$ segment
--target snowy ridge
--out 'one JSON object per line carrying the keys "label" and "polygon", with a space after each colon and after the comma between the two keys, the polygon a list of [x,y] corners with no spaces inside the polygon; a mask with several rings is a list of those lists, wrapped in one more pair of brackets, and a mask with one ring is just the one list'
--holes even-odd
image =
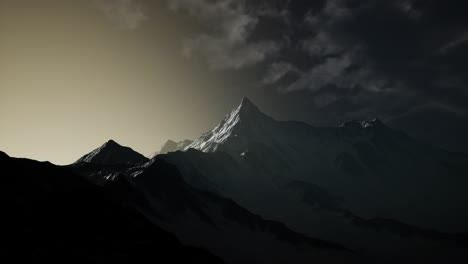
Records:
{"label": "snowy ridge", "polygon": [[303,148],[308,144],[312,144],[309,148],[305,148],[310,150],[316,148],[318,144],[325,142],[333,142],[338,144],[334,147],[342,148],[343,144],[338,142],[343,138],[362,139],[369,138],[376,129],[390,129],[377,118],[366,120],[356,120],[344,122],[340,127],[315,127],[303,122],[277,121],[271,117],[261,112],[248,98],[244,97],[240,105],[234,109],[218,124],[211,130],[205,133],[182,150],[187,150],[191,148],[204,152],[209,152],[224,151],[236,156],[240,155],[242,156],[246,155],[252,145],[262,144],[281,152],[285,150],[289,152],[286,156],[293,157],[298,154],[303,158],[308,156],[306,152],[301,154],[298,150]]}
{"label": "snowy ridge", "polygon": [[272,118],[264,114],[247,98],[243,97],[240,105],[229,113],[215,128],[205,133],[184,149],[187,150],[191,148],[206,152],[213,152],[217,150],[220,145],[226,143],[229,139],[238,137],[241,132],[243,137],[247,137],[251,139],[256,137],[259,135],[265,135],[264,131],[259,130],[262,126],[262,124],[273,121]]}

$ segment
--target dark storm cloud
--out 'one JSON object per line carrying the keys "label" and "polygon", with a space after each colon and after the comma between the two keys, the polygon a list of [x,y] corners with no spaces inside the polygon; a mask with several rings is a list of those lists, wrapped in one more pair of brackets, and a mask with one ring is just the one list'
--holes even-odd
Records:
{"label": "dark storm cloud", "polygon": [[[468,10],[464,1],[378,1],[372,0],[354,1],[328,0],[293,19],[297,25],[290,28],[296,31],[289,33],[296,41],[289,47],[295,53],[300,53],[309,60],[282,57],[279,63],[295,65],[303,72],[297,79],[286,85],[282,84],[280,90],[287,93],[304,90],[315,95],[313,102],[316,108],[331,111],[334,105],[343,110],[339,112],[342,118],[348,116],[359,116],[366,114],[392,117],[419,105],[429,103],[439,103],[459,112],[466,112],[467,95],[466,91],[468,63],[466,59],[468,44],[467,18],[464,12]],[[290,4],[289,14],[302,14]],[[353,105],[348,110],[345,105]]]}
{"label": "dark storm cloud", "polygon": [[257,27],[263,22],[263,18],[275,18],[275,20],[281,20],[283,15],[270,8],[259,5],[253,8],[246,1],[230,0],[218,0],[214,1],[194,0],[172,0],[168,2],[170,10],[177,12],[184,12],[201,24],[207,29],[203,32],[199,32],[187,38],[183,44],[183,54],[187,57],[201,56],[208,64],[210,68],[215,70],[238,69],[255,65],[264,61],[281,50],[281,43],[267,37],[253,40],[252,34]]}
{"label": "dark storm cloud", "polygon": [[203,29],[187,37],[184,41],[184,54],[190,58],[200,58],[214,70],[253,70],[258,79],[253,82],[266,87],[272,93],[281,93],[285,96],[306,92],[311,98],[306,110],[312,113],[310,119],[332,123],[337,120],[375,116],[388,119],[402,115],[414,108],[429,104],[437,104],[466,116],[468,95],[465,88],[468,83],[468,26],[467,5],[464,1],[398,0],[393,1],[379,0],[333,0],[311,1],[290,0],[258,1],[209,0],[176,0],[167,2],[172,11],[186,14],[202,25]]}

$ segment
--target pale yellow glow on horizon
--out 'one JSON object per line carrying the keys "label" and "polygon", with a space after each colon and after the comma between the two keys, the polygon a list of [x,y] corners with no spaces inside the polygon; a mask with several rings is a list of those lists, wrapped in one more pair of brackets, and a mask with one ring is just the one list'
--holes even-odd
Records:
{"label": "pale yellow glow on horizon", "polygon": [[205,98],[193,87],[209,84],[201,77],[185,71],[180,59],[168,54],[166,47],[173,46],[164,39],[172,30],[165,25],[159,27],[157,22],[137,30],[123,30],[113,25],[87,1],[20,1],[13,0],[0,2],[0,149],[11,156],[24,157],[41,160],[48,160],[57,164],[69,164],[111,138],[122,144],[127,145],[145,155],[153,153],[169,138],[176,140],[194,137],[209,127],[210,106],[201,103]]}

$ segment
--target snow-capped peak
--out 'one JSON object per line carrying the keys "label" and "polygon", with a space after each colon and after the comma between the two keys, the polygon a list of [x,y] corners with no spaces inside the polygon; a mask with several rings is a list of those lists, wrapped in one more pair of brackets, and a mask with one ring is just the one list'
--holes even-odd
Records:
{"label": "snow-capped peak", "polygon": [[261,129],[265,123],[271,122],[273,119],[261,112],[257,106],[250,101],[247,97],[243,97],[239,106],[234,109],[213,129],[205,133],[199,138],[185,148],[185,150],[192,148],[207,152],[216,151],[219,145],[226,142],[228,139],[239,138],[240,134],[247,138],[252,138],[262,134]]}
{"label": "snow-capped peak", "polygon": [[247,114],[257,113],[261,112],[257,106],[251,102],[248,98],[244,96],[241,101],[240,105],[238,106],[237,111],[240,115],[240,113]]}
{"label": "snow-capped peak", "polygon": [[243,120],[241,121],[252,120],[250,121],[265,119],[270,119],[272,118],[266,115],[262,112],[260,110],[255,104],[246,97],[243,97],[240,104],[239,104],[237,108],[233,109],[229,115],[225,118],[225,120],[229,117],[231,117],[231,122],[235,117],[236,121]]}

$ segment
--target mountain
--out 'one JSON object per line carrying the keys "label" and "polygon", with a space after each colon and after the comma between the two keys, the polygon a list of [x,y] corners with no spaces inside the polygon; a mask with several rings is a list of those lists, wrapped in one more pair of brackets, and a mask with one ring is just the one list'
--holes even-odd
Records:
{"label": "mountain", "polygon": [[[183,151],[173,152],[157,157],[177,166],[186,182],[191,186],[233,199],[241,206],[264,217],[285,223],[293,229],[310,236],[338,243],[372,257],[388,256],[386,260],[403,261],[407,255],[417,255],[419,260],[443,258],[449,255],[468,256],[464,240],[468,231],[468,212],[466,208],[468,197],[465,191],[468,185],[468,155],[450,153],[414,139],[403,132],[390,128],[378,119],[348,121],[337,127],[316,127],[297,121],[278,121],[261,112],[249,99],[243,98],[241,104],[233,110],[216,126],[198,138]],[[409,238],[402,235],[405,228],[412,234]]]}
{"label": "mountain", "polygon": [[154,224],[176,235],[183,243],[208,249],[228,263],[306,263],[315,261],[328,263],[351,262],[391,263],[412,261],[430,263],[438,263],[457,258],[463,264],[468,258],[468,213],[466,206],[468,199],[465,191],[468,186],[468,155],[448,152],[414,139],[403,132],[391,128],[378,119],[348,121],[337,127],[316,127],[297,121],[278,121],[264,113],[247,98],[243,98],[241,104],[230,112],[219,124],[186,146],[171,141],[163,147],[163,151],[146,162],[111,164],[82,163],[68,167],[75,173],[117,193],[127,205],[141,213]]}
{"label": "mountain", "polygon": [[429,263],[465,263],[468,258],[468,215],[466,190],[468,186],[468,155],[449,152],[414,139],[403,132],[391,128],[378,119],[348,121],[337,127],[314,127],[302,122],[278,121],[264,113],[247,98],[243,98],[240,105],[234,109],[216,126],[193,141],[168,141],[156,155],[150,159],[111,140],[68,166],[61,167],[45,162],[11,158],[0,151],[0,166],[4,182],[0,193],[6,222],[3,235],[8,244],[0,250],[0,254],[29,262],[47,262],[60,259],[78,263],[93,262],[137,263],[149,260],[160,262],[171,258],[171,262],[234,263],[405,263],[409,261]]}
{"label": "mountain", "polygon": [[162,229],[150,221],[140,212],[126,204],[127,202],[114,186],[98,187],[65,167],[59,167],[47,162],[40,162],[29,160],[12,158],[0,151],[0,163],[2,178],[0,195],[2,203],[2,238],[6,243],[0,248],[0,255],[7,259],[13,259],[17,262],[34,263],[66,262],[71,263],[145,263],[150,259],[157,262],[204,263],[223,263],[220,259],[202,249],[182,245],[174,235]]}
{"label": "mountain", "polygon": [[75,164],[88,163],[100,164],[113,165],[129,163],[135,163],[149,161],[146,157],[139,153],[128,147],[122,146],[112,140],[110,140],[98,148],[87,154],[76,161]]}
{"label": "mountain", "polygon": [[236,152],[237,155],[239,151],[245,150],[248,143],[248,141],[261,141],[268,140],[269,136],[267,133],[274,130],[273,126],[274,120],[261,112],[248,98],[243,97],[240,105],[230,113],[213,129],[204,134],[199,138],[195,140],[184,149],[189,149],[191,148],[206,152],[213,152],[218,150],[227,151],[231,153]]}
{"label": "mountain", "polygon": [[[450,153],[415,140],[404,133],[390,128],[377,119],[344,122],[340,127],[314,127],[302,122],[278,121],[264,114],[248,99],[244,98],[239,106],[226,116],[216,127],[204,134],[185,149],[193,149],[208,153],[226,153],[251,174],[250,180],[266,180],[277,186],[288,184],[292,181],[312,182],[342,196],[347,196],[346,202],[351,209],[358,211],[365,215],[371,214],[398,216],[403,207],[419,206],[432,201],[433,206],[440,205],[438,209],[448,211],[446,205],[442,203],[441,197],[459,198],[458,202],[464,201],[465,195],[454,196],[454,191],[462,192],[467,183],[461,175],[466,171],[468,162],[467,155]],[[420,215],[413,218],[401,214],[402,220],[419,222],[436,227],[438,223],[429,221]],[[455,219],[460,217],[457,212],[458,217],[452,218],[451,226],[465,227],[464,223]],[[433,216],[434,207],[427,207],[424,212]],[[410,197],[419,192],[420,197]],[[375,201],[374,197],[381,197],[380,201]],[[400,191],[397,195],[394,188]],[[411,196],[403,198],[403,194]]]}
{"label": "mountain", "polygon": [[363,258],[336,243],[310,237],[293,231],[280,222],[267,220],[243,208],[233,201],[211,192],[199,190],[187,184],[177,168],[157,156],[149,161],[135,166],[131,165],[114,167],[102,166],[70,166],[73,171],[88,178],[96,179],[96,175],[105,179],[103,186],[112,186],[111,190],[117,190],[118,197],[125,197],[126,203],[133,208],[142,213],[156,225],[174,234],[185,244],[208,249],[228,263],[309,263],[313,261],[318,261],[326,263],[341,263],[345,260],[349,263],[362,263]]}

